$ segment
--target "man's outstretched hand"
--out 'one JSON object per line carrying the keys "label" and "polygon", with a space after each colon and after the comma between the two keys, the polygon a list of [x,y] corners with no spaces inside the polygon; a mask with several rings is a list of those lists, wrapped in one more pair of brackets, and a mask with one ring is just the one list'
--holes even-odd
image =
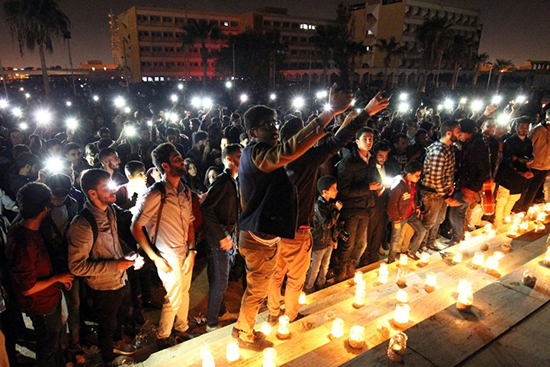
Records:
{"label": "man's outstretched hand", "polygon": [[382,92],[378,92],[376,96],[372,99],[369,102],[365,108],[365,111],[370,115],[368,116],[372,116],[386,108],[389,104],[389,101],[390,97],[385,98],[382,96]]}

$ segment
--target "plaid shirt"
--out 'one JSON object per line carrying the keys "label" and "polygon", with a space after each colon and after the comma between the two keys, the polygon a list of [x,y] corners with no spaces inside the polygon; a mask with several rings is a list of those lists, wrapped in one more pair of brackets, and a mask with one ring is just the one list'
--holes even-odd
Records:
{"label": "plaid shirt", "polygon": [[437,141],[429,146],[426,150],[426,155],[424,163],[424,177],[422,181],[423,186],[428,188],[435,189],[439,195],[447,195],[452,189],[454,180],[455,162],[455,157],[451,147]]}

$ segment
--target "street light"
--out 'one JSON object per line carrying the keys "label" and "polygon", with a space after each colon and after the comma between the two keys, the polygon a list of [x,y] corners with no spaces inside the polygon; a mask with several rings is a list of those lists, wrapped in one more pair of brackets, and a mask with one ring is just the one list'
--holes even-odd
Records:
{"label": "street light", "polygon": [[98,102],[99,100],[99,96],[95,95],[91,98],[93,98],[93,101]]}
{"label": "street light", "polygon": [[177,87],[179,91],[180,90],[183,90],[184,88],[184,87],[183,83],[179,83]]}
{"label": "street light", "polygon": [[28,93],[25,93],[25,98],[28,99],[32,96]]}
{"label": "street light", "polygon": [[230,81],[226,81],[225,84],[225,86],[227,89],[231,89],[233,85],[234,84]]}
{"label": "street light", "polygon": [[71,107],[72,106],[72,102],[70,101],[66,101],[66,105],[67,107]]}
{"label": "street light", "polygon": [[269,97],[270,100],[272,101],[276,100],[277,97],[275,93],[271,93]]}

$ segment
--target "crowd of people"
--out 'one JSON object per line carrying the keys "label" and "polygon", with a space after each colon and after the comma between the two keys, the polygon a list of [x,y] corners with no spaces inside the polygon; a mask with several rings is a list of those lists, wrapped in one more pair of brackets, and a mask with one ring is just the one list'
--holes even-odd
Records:
{"label": "crowd of people", "polygon": [[[524,115],[524,102],[517,101],[504,105],[494,101],[478,112],[470,110],[464,100],[454,106],[409,105],[397,104],[380,92],[360,109],[350,92],[332,87],[326,100],[307,110],[263,105],[239,106],[232,110],[211,104],[195,111],[176,101],[163,110],[150,103],[130,111],[119,98],[115,116],[104,113],[110,106],[84,99],[73,117],[63,121],[50,110],[39,109],[31,119],[32,105],[16,110],[5,101],[0,105],[1,141],[0,220],[0,308],[1,330],[5,336],[0,365],[17,365],[16,343],[27,336],[22,314],[31,318],[36,338],[36,357],[39,366],[62,366],[70,359],[68,351],[85,343],[85,319],[97,322],[97,342],[104,365],[113,365],[117,355],[132,355],[136,350],[131,341],[137,326],[145,323],[144,308],[161,307],[156,338],[159,350],[195,337],[188,319],[194,265],[197,254],[207,257],[209,286],[206,331],[210,332],[236,320],[232,333],[241,347],[259,351],[273,345],[255,326],[256,316],[266,300],[271,325],[285,314],[291,322],[300,318],[299,297],[352,277],[357,268],[385,259],[389,264],[402,255],[417,261],[422,252],[440,251],[465,239],[465,232],[480,226],[482,219],[491,221],[498,231],[513,212],[525,211],[536,200],[550,201],[550,110],[540,110],[536,116]],[[245,286],[238,314],[226,310],[225,297],[230,277],[243,279]],[[163,305],[155,304],[151,291],[156,280],[165,292]]]}

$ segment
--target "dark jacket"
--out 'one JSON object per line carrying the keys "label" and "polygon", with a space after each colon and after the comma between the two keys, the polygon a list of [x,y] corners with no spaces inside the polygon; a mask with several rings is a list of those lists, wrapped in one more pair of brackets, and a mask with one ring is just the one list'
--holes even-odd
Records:
{"label": "dark jacket", "polygon": [[481,134],[476,134],[464,143],[460,156],[460,159],[457,160],[460,164],[458,171],[458,188],[466,188],[478,193],[482,188],[484,182],[490,178],[491,167],[489,161],[489,149],[484,140]]}
{"label": "dark jacket", "polygon": [[[399,222],[408,218],[407,214],[408,214],[412,200],[414,200],[413,209],[413,216],[416,209],[421,209],[422,200],[419,188],[416,186],[414,198],[411,197],[412,188],[403,178],[401,178],[400,182],[390,191],[387,211],[389,218],[395,223]],[[412,186],[417,184],[411,183]]]}
{"label": "dark jacket", "polygon": [[334,204],[326,201],[322,196],[319,196],[315,205],[315,216],[314,225],[312,233],[313,241],[313,250],[320,250],[332,246],[336,239],[334,235],[336,224],[340,215],[340,211],[336,209]]}
{"label": "dark jacket", "polygon": [[376,192],[369,189],[370,180],[369,175],[369,167],[359,155],[357,149],[354,149],[352,153],[340,161],[337,165],[338,187],[339,191],[338,198],[343,204],[341,217],[348,218],[353,216],[366,217],[370,216],[370,211],[375,205]]}
{"label": "dark jacket", "polygon": [[[373,156],[369,162],[368,169],[368,178],[369,182],[377,182],[383,184],[380,174],[376,166],[376,160]],[[397,162],[390,158],[388,158],[384,165],[387,177],[396,177],[399,173],[399,166]],[[385,211],[389,195],[389,189],[385,189],[380,196],[376,191],[375,194],[375,205],[377,209],[383,207]]]}
{"label": "dark jacket", "polygon": [[526,136],[523,141],[516,134],[505,140],[503,147],[503,160],[499,167],[495,182],[497,183],[510,191],[510,194],[521,194],[528,183],[528,181],[522,174],[529,171],[526,163],[533,159],[533,146],[531,140]]}
{"label": "dark jacket", "polygon": [[240,203],[238,193],[238,184],[231,176],[230,172],[226,170],[215,179],[207,193],[205,198],[201,206],[201,210],[206,228],[206,233],[209,245],[213,247],[219,246],[219,241],[228,236],[231,237],[236,233],[237,224],[240,211]]}
{"label": "dark jacket", "polygon": [[298,226],[309,226],[313,225],[314,210],[316,193],[316,185],[318,176],[319,168],[322,164],[336,154],[354,138],[357,131],[361,129],[369,116],[364,110],[352,121],[334,136],[309,149],[305,154],[296,160],[286,165],[285,168],[292,184],[296,186],[298,198],[298,217],[297,222]]}

